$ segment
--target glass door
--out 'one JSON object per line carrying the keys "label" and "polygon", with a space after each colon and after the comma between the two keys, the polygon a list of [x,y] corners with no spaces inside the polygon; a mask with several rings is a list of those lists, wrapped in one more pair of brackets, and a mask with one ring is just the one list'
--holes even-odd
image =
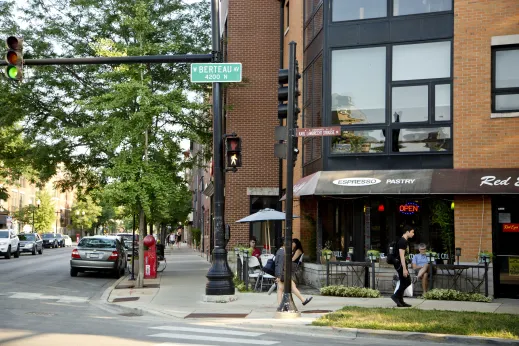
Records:
{"label": "glass door", "polygon": [[496,297],[519,298],[519,198],[513,197],[507,198],[497,198],[493,200],[493,233],[494,275],[494,284],[495,290],[494,294]]}

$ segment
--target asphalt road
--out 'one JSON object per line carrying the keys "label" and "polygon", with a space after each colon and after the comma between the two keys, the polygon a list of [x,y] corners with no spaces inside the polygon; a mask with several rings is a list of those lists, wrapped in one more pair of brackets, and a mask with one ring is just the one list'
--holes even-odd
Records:
{"label": "asphalt road", "polygon": [[265,330],[234,326],[230,323],[224,327],[215,325],[203,320],[182,320],[174,321],[151,315],[137,316],[101,302],[100,298],[104,291],[114,283],[115,279],[105,275],[95,274],[80,274],[76,279],[69,276],[70,247],[64,249],[45,249],[43,255],[24,255],[17,259],[0,259],[0,345],[5,346],[57,346],[148,345],[176,346],[185,345],[205,346],[212,345],[291,345],[295,346],[324,344],[328,346],[343,345],[439,345],[435,343],[423,343],[412,340],[389,340],[366,338],[355,338],[351,335],[319,334],[273,330]]}

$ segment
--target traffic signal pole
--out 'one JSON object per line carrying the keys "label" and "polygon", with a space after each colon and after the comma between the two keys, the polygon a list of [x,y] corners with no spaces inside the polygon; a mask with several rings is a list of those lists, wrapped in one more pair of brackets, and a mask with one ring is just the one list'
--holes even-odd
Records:
{"label": "traffic signal pole", "polygon": [[292,269],[292,236],[293,214],[293,193],[294,155],[293,145],[295,132],[294,125],[295,113],[297,105],[295,104],[296,96],[296,42],[293,41],[289,43],[289,58],[288,91],[287,128],[286,163],[287,161],[286,180],[286,184],[285,238],[284,246],[285,250],[285,257],[284,292],[281,304],[278,309],[281,314],[292,313],[299,315],[297,308],[293,300],[291,287]]}
{"label": "traffic signal pole", "polygon": [[[206,276],[208,280],[206,284],[206,296],[230,296],[235,294],[235,288],[232,279],[233,275],[227,261],[227,256],[224,227],[224,195],[223,152],[221,102],[221,83],[215,82],[213,86],[213,134],[214,184],[215,188],[214,195],[214,220],[215,242],[212,257],[211,266]],[[212,63],[221,63],[220,40],[219,9],[219,0],[212,0],[211,5],[212,27]]]}

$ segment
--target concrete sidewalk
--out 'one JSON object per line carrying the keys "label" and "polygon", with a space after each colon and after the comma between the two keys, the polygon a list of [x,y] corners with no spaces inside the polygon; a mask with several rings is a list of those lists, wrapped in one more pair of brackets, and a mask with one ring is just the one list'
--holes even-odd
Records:
{"label": "concrete sidewalk", "polygon": [[[229,303],[211,303],[203,302],[203,297],[205,293],[206,275],[210,265],[199,253],[194,251],[184,244],[180,249],[176,247],[166,250],[167,267],[157,280],[145,280],[145,288],[141,289],[127,288],[134,283],[127,278],[120,279],[104,296],[108,302],[141,313],[149,313],[174,320],[182,320],[186,318],[203,318],[205,323],[227,323],[231,321],[235,325],[256,325],[281,326],[285,325],[298,326],[314,329],[308,326],[311,322],[325,313],[337,310],[345,306],[376,307],[395,307],[394,302],[389,298],[357,298],[331,297],[316,295],[308,305],[302,306],[301,302],[294,296],[294,300],[301,314],[300,318],[289,320],[274,320],[277,304],[275,291],[270,297],[267,293],[240,293],[236,290],[237,300]],[[454,301],[431,301],[409,298],[405,300],[417,309],[432,310],[471,311],[482,312],[519,314],[519,300],[505,299],[498,299],[491,303],[460,302]],[[212,316],[211,314],[227,314],[226,318]],[[302,290],[304,297],[309,296],[306,291]]]}

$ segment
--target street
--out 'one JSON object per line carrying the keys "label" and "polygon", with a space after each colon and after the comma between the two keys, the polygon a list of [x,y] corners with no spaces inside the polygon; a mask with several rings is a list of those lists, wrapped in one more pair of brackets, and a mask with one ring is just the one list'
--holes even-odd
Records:
{"label": "street", "polygon": [[408,345],[427,344],[414,341],[389,340],[366,338],[357,338],[347,333],[336,334],[323,329],[323,335],[314,331],[303,332],[295,330],[280,333],[278,329],[251,327],[228,324],[223,326],[214,320],[173,320],[150,315],[140,316],[103,303],[99,299],[105,290],[116,280],[103,274],[87,273],[72,279],[69,274],[70,248],[62,249],[45,249],[42,256],[23,255],[17,259],[5,260],[0,258],[0,345],[6,346],[25,345],[69,345],[73,342],[75,346],[88,345],[205,345],[310,345],[322,343],[325,339],[327,345],[352,345],[363,344]]}

